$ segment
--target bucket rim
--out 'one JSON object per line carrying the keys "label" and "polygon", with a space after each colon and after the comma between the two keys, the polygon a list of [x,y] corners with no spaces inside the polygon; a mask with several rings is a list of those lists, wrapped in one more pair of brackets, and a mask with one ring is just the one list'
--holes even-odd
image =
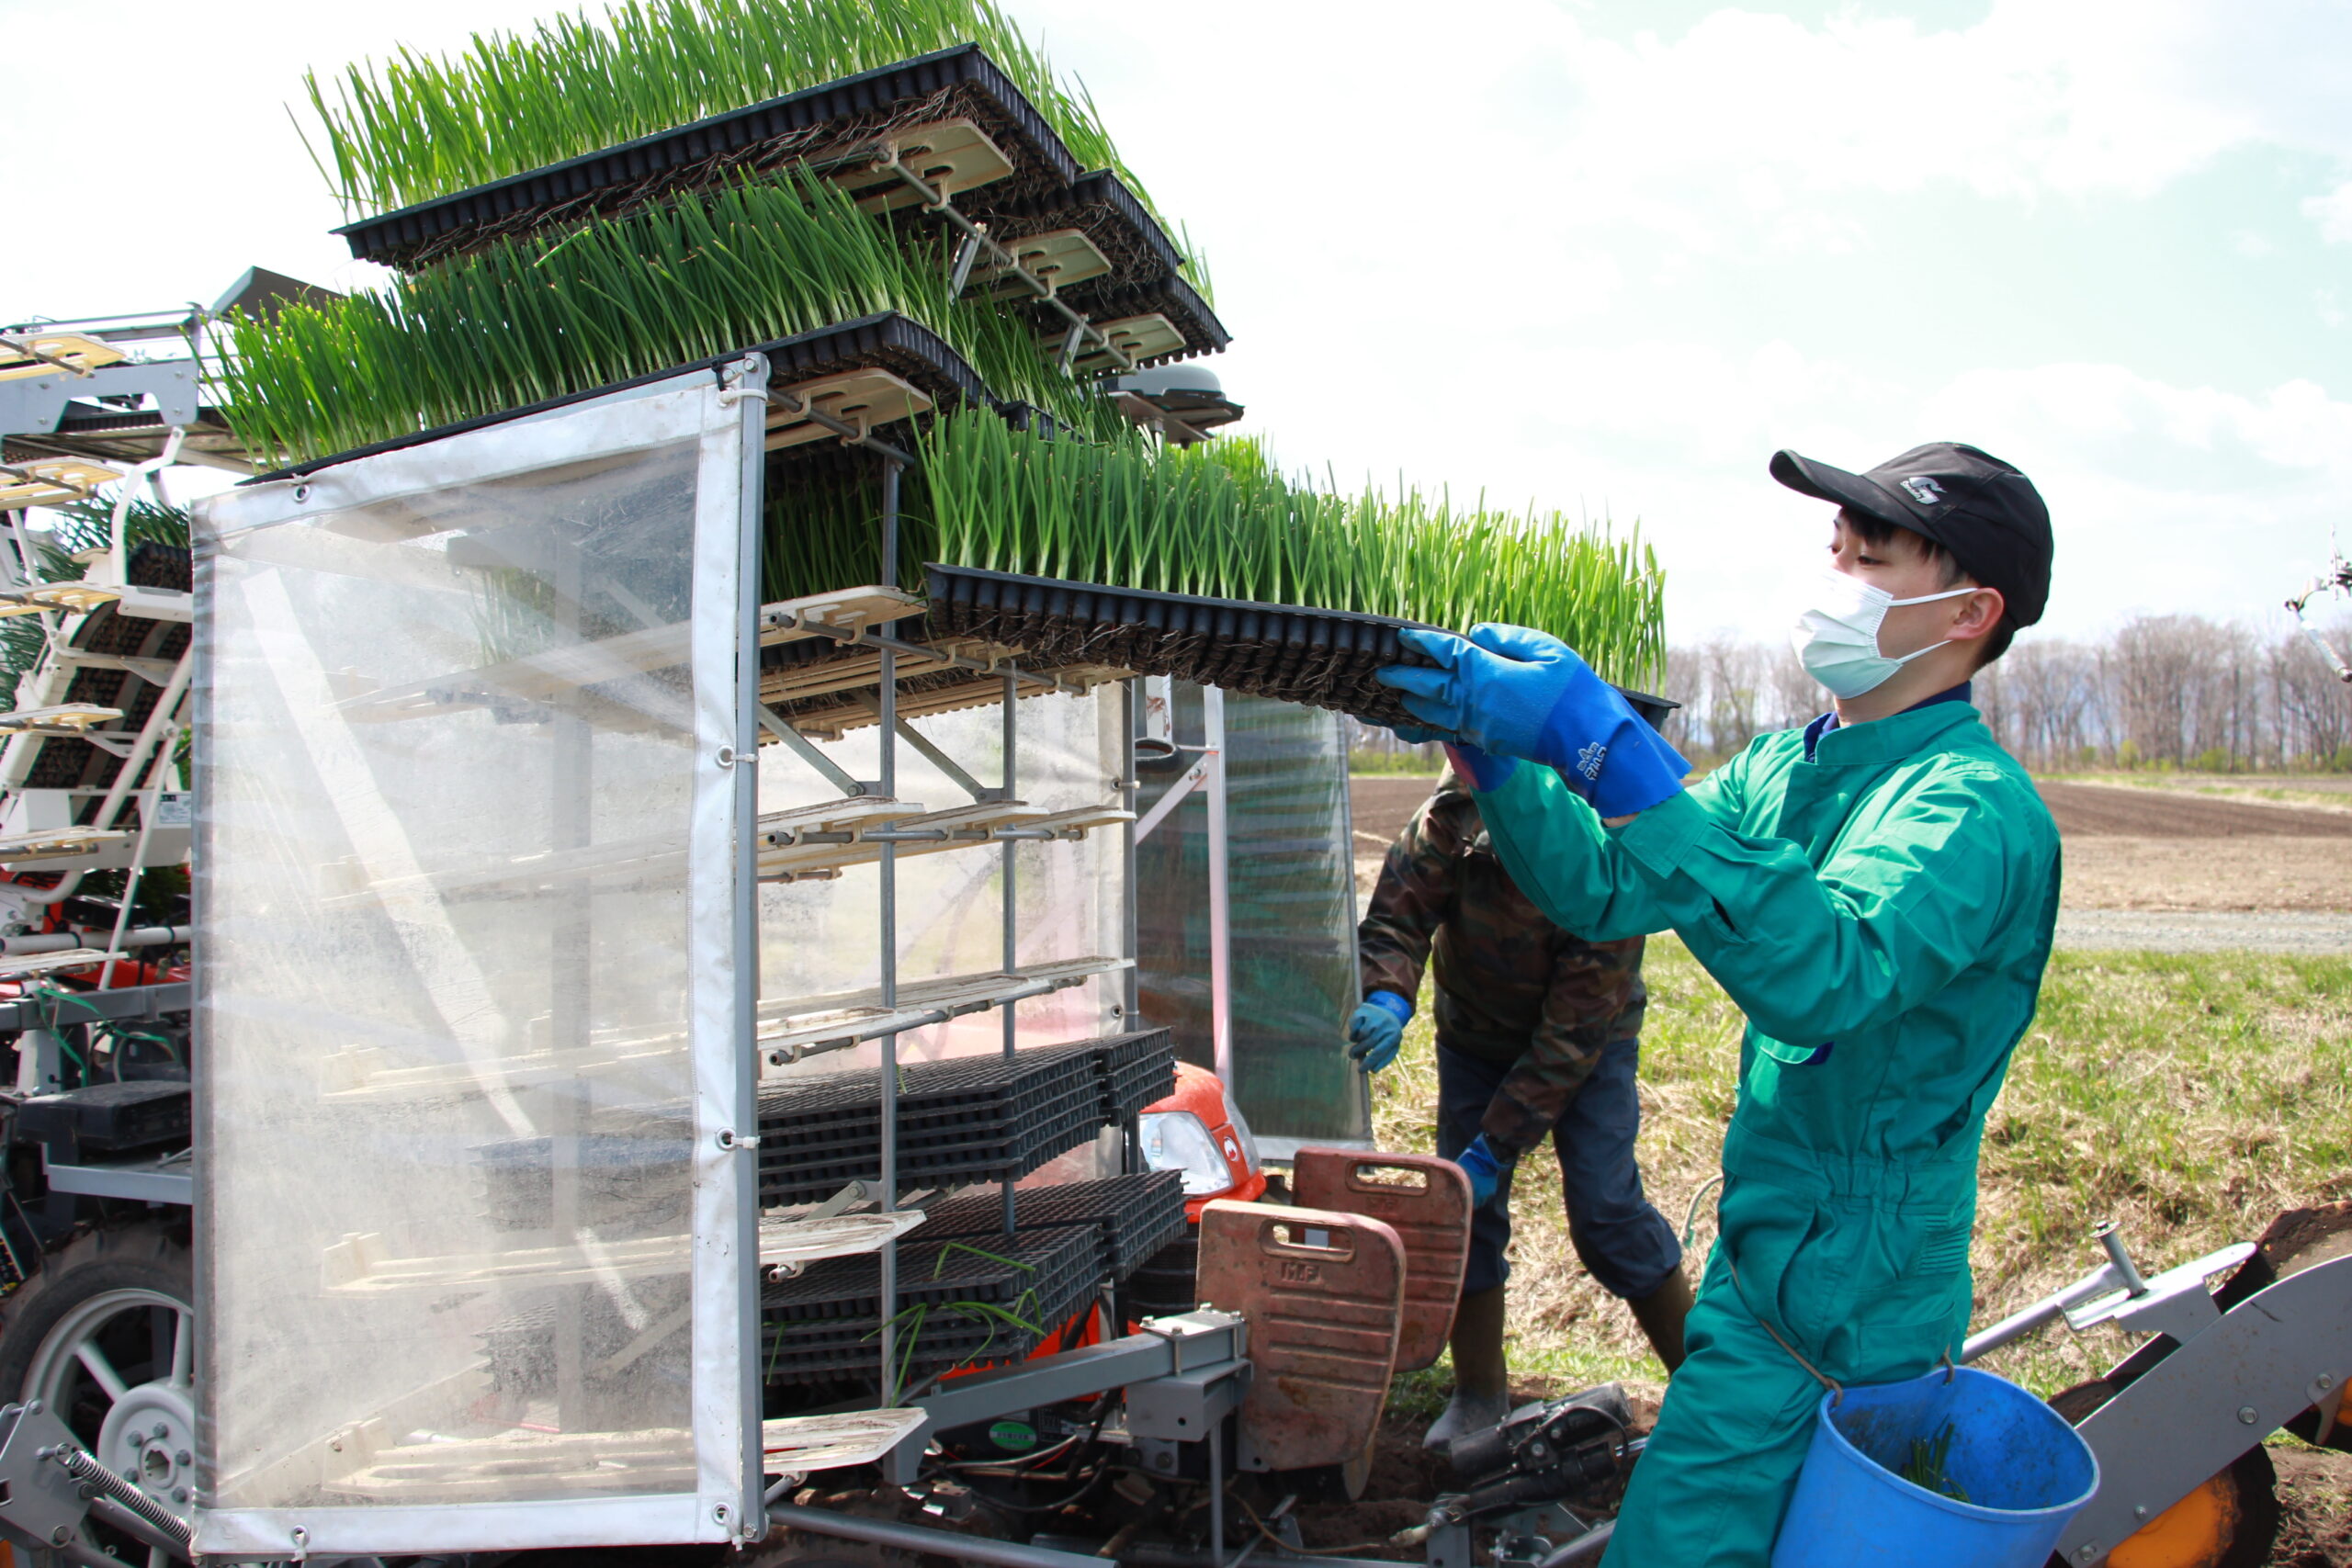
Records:
{"label": "bucket rim", "polygon": [[[2002,1384],[2023,1393],[2079,1444],[2091,1469],[2089,1485],[2075,1498],[2030,1509],[2000,1508],[1955,1499],[1917,1485],[1863,1453],[1839,1430],[1832,1414],[1836,1394],[1825,1393],[1816,1405],[1817,1426],[1847,1458],[1866,1467],[1910,1495],[1956,1517],[1987,1523],[2015,1522],[2073,1516],[2096,1496],[2103,1481],[2097,1453],[2064,1416],[2012,1381],[1963,1365],[1951,1369],[1951,1377],[1974,1379]],[[1845,1393],[1900,1389],[1948,1377],[1945,1369],[1939,1367],[1917,1377],[1887,1383],[1859,1385]]]}

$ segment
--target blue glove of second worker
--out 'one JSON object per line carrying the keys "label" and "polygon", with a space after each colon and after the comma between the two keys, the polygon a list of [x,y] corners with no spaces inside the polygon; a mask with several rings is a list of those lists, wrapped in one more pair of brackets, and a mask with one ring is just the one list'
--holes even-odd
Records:
{"label": "blue glove of second worker", "polygon": [[1512,1163],[1499,1156],[1489,1143],[1486,1134],[1482,1133],[1456,1158],[1456,1162],[1468,1177],[1471,1184],[1474,1208],[1484,1207],[1494,1196],[1503,1173]]}
{"label": "blue glove of second worker", "polygon": [[1607,817],[1631,816],[1679,794],[1688,763],[1566,644],[1540,630],[1488,624],[1476,626],[1467,639],[1442,632],[1408,627],[1398,635],[1407,645],[1434,660],[1438,669],[1389,665],[1375,672],[1380,682],[1404,693],[1404,705],[1416,718],[1492,757],[1523,759],[1554,767],[1566,784]]}
{"label": "blue glove of second worker", "polygon": [[1374,990],[1352,1014],[1348,1028],[1349,1055],[1366,1074],[1381,1071],[1393,1062],[1400,1048],[1404,1025],[1413,1016],[1413,1003],[1392,991]]}

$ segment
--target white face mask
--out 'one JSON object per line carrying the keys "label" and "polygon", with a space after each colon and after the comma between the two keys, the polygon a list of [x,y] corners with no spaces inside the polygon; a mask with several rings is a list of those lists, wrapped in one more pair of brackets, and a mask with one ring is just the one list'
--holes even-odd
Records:
{"label": "white face mask", "polygon": [[1849,573],[1826,570],[1815,605],[1802,613],[1792,631],[1792,646],[1810,674],[1838,698],[1856,698],[1880,686],[1905,664],[1952,639],[1947,638],[1900,657],[1888,657],[1880,650],[1878,637],[1884,617],[1891,608],[1958,597],[1978,591],[1972,587],[1900,600]]}

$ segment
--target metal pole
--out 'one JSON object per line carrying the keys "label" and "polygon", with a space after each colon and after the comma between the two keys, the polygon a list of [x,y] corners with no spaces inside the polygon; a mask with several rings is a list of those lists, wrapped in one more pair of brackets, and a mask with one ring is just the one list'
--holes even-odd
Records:
{"label": "metal pole", "polygon": [[[1015,971],[1018,964],[1017,844],[1009,839],[1003,845],[1001,902],[1001,964],[1007,975]],[[1009,675],[1002,682],[1001,750],[1003,799],[1010,801],[1017,798],[1017,716],[1018,682]],[[1001,1050],[1009,1062],[1016,1055],[1016,1003],[1008,1001],[1001,1008]],[[1008,1176],[1001,1184],[1003,1232],[1009,1236],[1017,1231],[1017,1206],[1014,1179]]]}
{"label": "metal pole", "polygon": [[856,1516],[836,1510],[778,1503],[768,1507],[770,1520],[792,1529],[897,1549],[913,1554],[991,1565],[995,1568],[1105,1568],[1105,1560],[1098,1557],[999,1540],[963,1532],[949,1532]]}
{"label": "metal pole", "polygon": [[1230,926],[1227,842],[1227,784],[1223,690],[1212,685],[1203,687],[1204,746],[1213,761],[1207,783],[1207,817],[1212,1033],[1215,1069],[1227,1092],[1236,1092],[1231,1021]]}
{"label": "metal pole", "polygon": [[[898,1034],[881,1037],[879,1117],[879,1186],[877,1208],[886,1213],[895,1209],[897,1190]],[[898,990],[896,845],[884,842],[879,860],[880,1001],[885,1010],[896,1010]],[[897,1253],[895,1239],[885,1243],[878,1255],[880,1404],[887,1408],[898,1403],[893,1321],[897,1309]],[[886,647],[879,652],[879,784],[884,799],[895,798],[897,735],[896,651]],[[900,465],[888,458],[884,459],[881,554],[883,584],[896,584]]]}

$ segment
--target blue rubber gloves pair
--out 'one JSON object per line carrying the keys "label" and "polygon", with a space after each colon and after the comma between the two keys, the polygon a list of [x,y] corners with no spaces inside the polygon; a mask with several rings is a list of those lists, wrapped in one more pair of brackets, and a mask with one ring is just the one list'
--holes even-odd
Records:
{"label": "blue rubber gloves pair", "polygon": [[1523,627],[1488,624],[1475,627],[1469,637],[1410,627],[1398,634],[1407,646],[1432,660],[1438,668],[1387,666],[1375,672],[1379,682],[1403,694],[1403,705],[1428,728],[1396,727],[1400,738],[1447,740],[1476,787],[1492,790],[1509,777],[1514,758],[1549,766],[1605,818],[1631,816],[1679,794],[1689,764],[1566,644],[1547,634]]}
{"label": "blue rubber gloves pair", "polygon": [[1393,1062],[1400,1048],[1404,1025],[1413,1016],[1413,1002],[1389,990],[1374,990],[1352,1014],[1348,1028],[1349,1055],[1365,1074],[1381,1071]]}
{"label": "blue rubber gloves pair", "polygon": [[1494,1196],[1503,1173],[1510,1163],[1498,1156],[1483,1132],[1456,1158],[1456,1162],[1470,1179],[1474,1208],[1482,1207]]}

